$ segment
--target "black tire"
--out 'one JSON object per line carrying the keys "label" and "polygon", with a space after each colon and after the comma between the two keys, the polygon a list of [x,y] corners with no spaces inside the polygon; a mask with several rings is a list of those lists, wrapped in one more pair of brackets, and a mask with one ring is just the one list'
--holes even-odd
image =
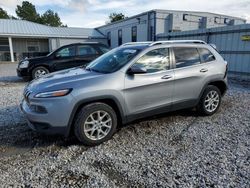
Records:
{"label": "black tire", "polygon": [[50,71],[46,68],[42,66],[41,66],[34,68],[32,71],[32,79],[35,79],[39,77],[36,76],[36,72],[40,70],[41,71],[45,72],[45,74],[48,74],[49,72]]}
{"label": "black tire", "polygon": [[[220,106],[221,102],[221,93],[219,89],[215,86],[211,85],[208,85],[206,89],[204,91],[200,99],[200,101],[197,108],[200,114],[203,115],[208,116],[213,114],[216,113]],[[219,99],[217,107],[211,111],[210,111],[206,108],[205,104],[208,104],[205,101],[208,96],[209,93],[212,92],[212,91],[217,93],[218,95],[218,99]]]}
{"label": "black tire", "polygon": [[[112,137],[116,130],[117,126],[117,116],[114,110],[108,105],[104,103],[101,103],[97,102],[99,103],[94,103],[84,106],[77,115],[75,120],[74,129],[74,133],[78,140],[85,145],[92,146],[98,145],[108,140]],[[111,118],[112,124],[110,129],[106,136],[101,139],[97,140],[90,139],[86,134],[84,131],[85,122],[89,116],[98,111],[103,111],[108,113],[110,118]]]}
{"label": "black tire", "polygon": [[22,77],[23,81],[28,82],[32,80],[31,77],[23,77],[23,79]]}

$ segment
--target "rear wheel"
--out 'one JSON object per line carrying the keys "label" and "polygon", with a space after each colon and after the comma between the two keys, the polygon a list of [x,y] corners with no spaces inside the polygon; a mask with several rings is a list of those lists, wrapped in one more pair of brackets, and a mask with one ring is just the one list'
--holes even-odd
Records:
{"label": "rear wheel", "polygon": [[205,90],[200,100],[198,107],[199,112],[203,115],[211,115],[213,114],[219,109],[221,101],[221,93],[219,89],[215,86],[209,85]]}
{"label": "rear wheel", "polygon": [[85,106],[81,109],[76,118],[75,124],[74,127],[74,132],[79,141],[86,145],[92,146],[97,145],[110,139],[113,135],[116,130],[117,124],[117,118],[116,114],[112,108],[108,105],[103,103],[94,103]]}
{"label": "rear wheel", "polygon": [[32,78],[35,79],[39,78],[49,73],[49,70],[46,68],[42,66],[38,66],[40,67],[35,67],[37,68],[33,69],[32,74]]}

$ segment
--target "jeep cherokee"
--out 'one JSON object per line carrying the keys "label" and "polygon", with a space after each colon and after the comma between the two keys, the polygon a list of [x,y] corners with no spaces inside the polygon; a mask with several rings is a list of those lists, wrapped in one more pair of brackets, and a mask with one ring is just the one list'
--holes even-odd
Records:
{"label": "jeep cherokee", "polygon": [[79,141],[87,145],[97,145],[111,138],[119,125],[128,123],[138,119],[175,110],[194,107],[203,115],[212,115],[218,110],[221,102],[221,97],[225,94],[227,87],[227,64],[215,49],[210,45],[202,41],[186,40],[188,41],[166,41],[134,43],[128,43],[112,50],[96,59],[85,68],[74,68],[49,74],[35,80],[28,84],[24,90],[24,98],[21,104],[21,108],[28,120],[30,127],[36,131],[56,134],[60,133],[68,137],[72,131]]}

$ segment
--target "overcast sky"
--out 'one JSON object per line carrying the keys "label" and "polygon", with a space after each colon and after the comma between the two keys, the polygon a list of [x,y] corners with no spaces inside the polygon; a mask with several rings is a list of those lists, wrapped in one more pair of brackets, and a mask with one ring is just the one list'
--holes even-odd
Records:
{"label": "overcast sky", "polygon": [[[113,12],[121,12],[127,16],[135,15],[149,10],[156,9],[180,10],[197,11],[203,11],[223,14],[240,17],[247,19],[250,23],[250,0],[115,0],[48,0],[30,0],[36,7],[38,12],[42,13],[48,9],[52,9],[58,13],[63,23],[68,25],[70,27],[94,27],[102,25],[108,20],[108,15]],[[4,9],[10,14],[15,15],[15,9],[17,4],[21,4],[22,1],[18,0],[0,0],[0,6]]]}

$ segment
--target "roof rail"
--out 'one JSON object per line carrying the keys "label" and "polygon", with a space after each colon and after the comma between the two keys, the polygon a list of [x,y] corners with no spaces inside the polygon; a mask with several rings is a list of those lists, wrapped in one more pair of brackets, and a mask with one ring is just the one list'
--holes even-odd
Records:
{"label": "roof rail", "polygon": [[160,44],[175,43],[186,43],[201,44],[205,44],[207,43],[201,40],[170,40],[168,41],[159,41],[153,42],[148,46],[152,46]]}
{"label": "roof rail", "polygon": [[144,42],[130,42],[122,44],[121,46],[125,46],[139,44],[146,44],[150,45],[152,42],[153,41],[148,41]]}

